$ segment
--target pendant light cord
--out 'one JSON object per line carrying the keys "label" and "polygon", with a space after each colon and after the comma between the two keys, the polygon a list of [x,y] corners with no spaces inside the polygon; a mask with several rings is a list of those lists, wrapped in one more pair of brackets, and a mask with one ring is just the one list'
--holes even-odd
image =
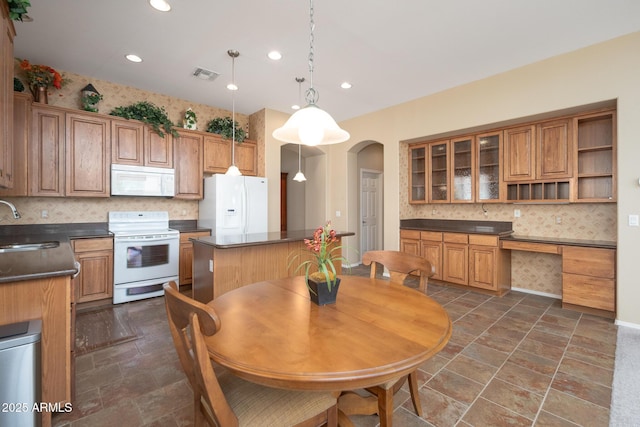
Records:
{"label": "pendant light cord", "polygon": [[317,92],[313,86],[314,58],[314,31],[315,27],[314,12],[313,0],[310,0],[310,36],[309,40],[310,44],[308,60],[309,69],[310,77],[310,86],[307,90],[305,94],[305,101],[309,104],[316,104],[319,97]]}

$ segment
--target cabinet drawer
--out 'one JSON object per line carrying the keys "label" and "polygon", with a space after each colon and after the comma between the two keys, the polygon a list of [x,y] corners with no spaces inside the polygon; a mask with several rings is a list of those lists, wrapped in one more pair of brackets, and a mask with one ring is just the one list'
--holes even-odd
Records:
{"label": "cabinet drawer", "polygon": [[511,241],[507,240],[503,240],[501,243],[501,247],[504,249],[524,251],[533,252],[555,254],[562,254],[562,246],[553,244],[532,242]]}
{"label": "cabinet drawer", "polygon": [[498,240],[499,240],[498,236],[492,235],[474,235],[472,234],[468,236],[469,244],[474,245],[489,246],[498,247]]}
{"label": "cabinet drawer", "polygon": [[442,241],[443,236],[443,232],[422,231],[420,233],[420,240],[438,241]]}
{"label": "cabinet drawer", "polygon": [[563,255],[563,273],[571,273],[595,277],[608,278],[613,279],[615,276],[615,250],[611,249],[577,247],[569,246],[564,246],[562,251]]}
{"label": "cabinet drawer", "polygon": [[420,238],[420,233],[422,233],[418,230],[400,230],[400,238],[410,239],[414,239],[419,240]]}
{"label": "cabinet drawer", "polygon": [[562,301],[566,303],[610,311],[615,311],[615,281],[611,279],[598,278],[574,274],[563,273],[563,292]]}
{"label": "cabinet drawer", "polygon": [[93,238],[91,239],[78,239],[72,240],[72,246],[75,253],[82,252],[104,250],[113,250],[113,238]]}
{"label": "cabinet drawer", "polygon": [[180,233],[180,243],[188,243],[190,238],[206,237],[211,235],[210,234],[209,232],[186,232],[184,233]]}
{"label": "cabinet drawer", "polygon": [[444,242],[453,243],[458,243],[467,244],[468,242],[468,236],[467,234],[455,233],[443,233],[443,240]]}

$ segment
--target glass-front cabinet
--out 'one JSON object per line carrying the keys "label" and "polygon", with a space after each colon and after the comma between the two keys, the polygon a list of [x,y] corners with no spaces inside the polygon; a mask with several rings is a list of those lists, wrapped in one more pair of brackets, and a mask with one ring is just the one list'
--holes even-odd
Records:
{"label": "glass-front cabinet", "polygon": [[449,190],[449,171],[448,167],[449,163],[449,141],[433,142],[429,146],[429,158],[430,186],[429,203],[447,203],[450,201]]}
{"label": "glass-front cabinet", "polygon": [[451,182],[453,191],[451,198],[453,203],[460,202],[474,202],[474,175],[475,169],[474,165],[473,144],[474,138],[472,137],[464,137],[460,139],[454,139],[450,142],[452,154]]}
{"label": "glass-front cabinet", "polygon": [[483,203],[488,202],[497,202],[501,201],[500,188],[500,146],[502,142],[502,132],[484,134],[475,136],[477,157],[476,198],[477,202]]}
{"label": "glass-front cabinet", "polygon": [[423,144],[422,145],[412,146],[409,147],[410,177],[410,182],[409,186],[410,190],[409,199],[409,203],[426,203],[427,199],[426,186],[427,146]]}

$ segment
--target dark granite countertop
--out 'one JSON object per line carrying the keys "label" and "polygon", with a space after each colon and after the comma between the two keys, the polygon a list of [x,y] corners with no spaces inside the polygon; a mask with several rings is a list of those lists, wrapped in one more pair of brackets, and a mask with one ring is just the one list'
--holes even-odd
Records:
{"label": "dark granite countertop", "polygon": [[483,221],[461,220],[425,219],[405,219],[400,221],[400,229],[447,232],[478,234],[486,234],[504,236],[511,235],[513,231],[511,222],[499,221]]}
{"label": "dark granite countertop", "polygon": [[614,241],[593,240],[581,239],[553,238],[548,237],[528,236],[511,235],[509,236],[501,237],[500,240],[509,241],[515,241],[533,243],[542,243],[559,245],[572,246],[590,247],[612,249],[616,249],[618,244]]}
{"label": "dark granite countertop", "polygon": [[[299,231],[275,232],[247,234],[243,234],[224,236],[214,236],[202,237],[195,239],[189,239],[195,242],[214,247],[218,249],[224,249],[272,244],[277,243],[300,241],[306,239],[312,238],[315,230],[297,230]],[[337,237],[344,237],[356,235],[354,232],[346,232],[336,231]]]}
{"label": "dark granite countertop", "polygon": [[203,228],[199,226],[197,220],[169,220],[169,228],[176,230],[182,233],[193,232],[211,232],[211,229],[207,228]]}

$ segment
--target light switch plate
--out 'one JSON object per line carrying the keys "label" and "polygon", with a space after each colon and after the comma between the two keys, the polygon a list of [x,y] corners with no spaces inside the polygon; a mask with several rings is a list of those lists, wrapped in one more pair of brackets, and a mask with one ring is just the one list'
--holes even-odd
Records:
{"label": "light switch plate", "polygon": [[633,214],[628,216],[628,225],[631,226],[639,226],[640,224],[640,219],[639,215]]}

